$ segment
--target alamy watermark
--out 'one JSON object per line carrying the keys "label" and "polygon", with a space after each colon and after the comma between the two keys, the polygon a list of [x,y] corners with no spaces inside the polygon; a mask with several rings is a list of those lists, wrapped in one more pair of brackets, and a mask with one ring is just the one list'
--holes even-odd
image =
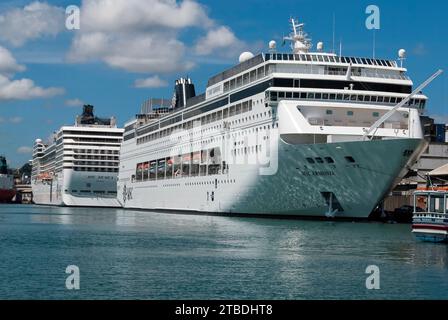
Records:
{"label": "alamy watermark", "polygon": [[80,271],[78,266],[74,265],[70,265],[66,267],[65,273],[70,275],[66,278],[65,284],[67,289],[70,290],[79,290],[80,288]]}
{"label": "alamy watermark", "polygon": [[373,290],[379,290],[380,288],[380,270],[378,266],[374,265],[370,265],[366,268],[365,273],[370,275],[366,278],[365,283],[366,289]]}
{"label": "alamy watermark", "polygon": [[66,8],[66,16],[65,25],[68,30],[79,30],[81,26],[80,13],[80,8],[75,5],[71,5]]}
{"label": "alamy watermark", "polygon": [[381,26],[380,23],[380,10],[378,6],[374,5],[369,5],[368,7],[367,5],[365,12],[368,16],[365,21],[365,25],[368,30],[379,30]]}

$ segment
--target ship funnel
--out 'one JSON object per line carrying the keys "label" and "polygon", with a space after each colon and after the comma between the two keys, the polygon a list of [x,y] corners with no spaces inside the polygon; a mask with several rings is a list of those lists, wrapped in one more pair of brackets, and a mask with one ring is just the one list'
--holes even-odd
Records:
{"label": "ship funnel", "polygon": [[172,104],[174,108],[185,107],[187,103],[187,100],[195,96],[195,88],[190,78],[181,78],[177,80],[176,79],[175,84],[174,95]]}

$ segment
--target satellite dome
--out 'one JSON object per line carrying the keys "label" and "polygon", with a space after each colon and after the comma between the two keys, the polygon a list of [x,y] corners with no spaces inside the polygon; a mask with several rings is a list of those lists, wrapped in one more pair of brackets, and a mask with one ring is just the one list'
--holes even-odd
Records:
{"label": "satellite dome", "polygon": [[272,40],[269,42],[269,49],[276,49],[276,41]]}
{"label": "satellite dome", "polygon": [[42,140],[40,139],[36,139],[35,142],[37,144],[42,143]]}
{"label": "satellite dome", "polygon": [[317,45],[317,50],[319,51],[323,51],[324,46],[323,42],[318,42]]}
{"label": "satellite dome", "polygon": [[406,50],[404,49],[400,49],[398,52],[399,59],[400,58],[402,59],[406,57]]}
{"label": "satellite dome", "polygon": [[249,60],[255,56],[250,52],[243,52],[239,57],[239,62],[241,63],[246,61]]}

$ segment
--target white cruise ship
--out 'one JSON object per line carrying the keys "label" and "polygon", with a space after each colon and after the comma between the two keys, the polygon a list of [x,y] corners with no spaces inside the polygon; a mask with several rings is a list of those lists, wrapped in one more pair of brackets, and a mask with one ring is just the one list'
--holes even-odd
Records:
{"label": "white cruise ship", "polygon": [[75,126],[63,126],[54,134],[52,143],[46,144],[40,139],[36,139],[33,150],[32,185],[34,203],[45,205],[75,206],[110,207],[120,206],[117,200],[117,178],[119,163],[119,154],[124,130],[116,127],[116,122],[114,118],[102,119],[95,117],[93,113],[93,105],[84,105],[83,114],[77,117]]}
{"label": "white cruise ship", "polygon": [[[322,43],[317,44],[317,52],[311,52],[312,45],[301,25],[292,19],[292,34],[284,39],[291,42],[292,53],[277,53],[275,40],[269,43],[269,52],[256,55],[246,52],[241,55],[239,64],[209,79],[205,93],[197,96],[190,78],[176,81],[172,107],[155,107],[126,124],[120,159],[120,167],[117,192],[121,204],[126,208],[218,213],[223,214],[244,214],[349,218],[366,218],[403,175],[425,147],[420,121],[427,99],[421,92],[412,91],[413,83],[406,74],[406,70],[399,61],[357,57],[350,57],[324,52]],[[404,58],[404,50],[400,50],[400,57]]]}

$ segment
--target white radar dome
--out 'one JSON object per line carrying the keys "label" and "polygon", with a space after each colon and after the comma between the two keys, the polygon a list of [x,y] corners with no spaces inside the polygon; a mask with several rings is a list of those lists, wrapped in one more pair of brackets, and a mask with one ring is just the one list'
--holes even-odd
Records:
{"label": "white radar dome", "polygon": [[317,45],[317,50],[319,51],[323,51],[324,46],[323,42],[318,42]]}
{"label": "white radar dome", "polygon": [[276,41],[272,40],[269,42],[269,49],[276,49]]}
{"label": "white radar dome", "polygon": [[239,62],[241,63],[246,61],[249,60],[255,56],[250,52],[243,52],[239,57]]}
{"label": "white radar dome", "polygon": [[404,49],[400,49],[398,52],[399,58],[403,58],[402,59],[406,57],[406,50]]}
{"label": "white radar dome", "polygon": [[42,140],[40,139],[36,139],[35,142],[37,144],[42,143]]}

